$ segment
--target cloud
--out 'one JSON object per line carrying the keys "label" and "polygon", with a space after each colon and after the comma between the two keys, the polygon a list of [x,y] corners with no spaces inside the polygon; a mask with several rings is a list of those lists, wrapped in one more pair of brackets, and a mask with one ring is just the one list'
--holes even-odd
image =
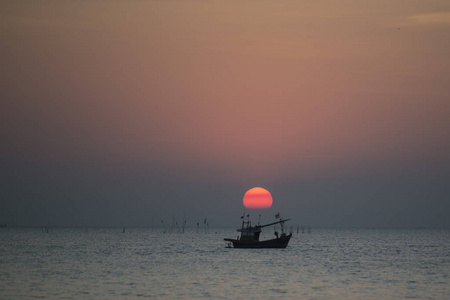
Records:
{"label": "cloud", "polygon": [[430,13],[422,14],[411,16],[408,19],[412,21],[417,24],[421,24],[425,25],[430,24],[450,24],[450,12],[440,12],[436,13]]}

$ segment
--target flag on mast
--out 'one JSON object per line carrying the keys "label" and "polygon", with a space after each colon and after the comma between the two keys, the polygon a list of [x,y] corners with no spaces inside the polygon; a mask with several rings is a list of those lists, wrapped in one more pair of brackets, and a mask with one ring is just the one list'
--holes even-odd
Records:
{"label": "flag on mast", "polygon": [[280,214],[278,212],[275,216],[276,219],[280,219]]}

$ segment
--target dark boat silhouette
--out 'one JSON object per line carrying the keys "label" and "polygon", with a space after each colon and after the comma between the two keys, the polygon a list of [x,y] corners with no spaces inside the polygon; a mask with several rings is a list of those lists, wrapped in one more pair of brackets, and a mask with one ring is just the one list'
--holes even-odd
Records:
{"label": "dark boat silhouette", "polygon": [[[292,233],[288,234],[288,235],[284,233],[284,222],[291,220],[289,219],[282,220],[281,217],[279,221],[263,225],[251,226],[251,223],[249,219],[246,221],[242,220],[242,227],[236,230],[241,233],[241,236],[236,239],[232,239],[226,238],[223,240],[230,242],[228,246],[231,249],[231,243],[234,248],[286,248],[290,240]],[[281,234],[279,237],[278,232],[275,232],[276,238],[268,240],[260,241],[259,238],[263,227],[279,224],[281,225]],[[279,214],[276,215],[279,217]]]}

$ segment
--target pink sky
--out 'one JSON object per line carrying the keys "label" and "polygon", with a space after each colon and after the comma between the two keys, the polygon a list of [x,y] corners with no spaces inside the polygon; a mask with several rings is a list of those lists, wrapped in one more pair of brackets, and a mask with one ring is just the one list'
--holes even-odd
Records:
{"label": "pink sky", "polygon": [[412,169],[416,170],[438,168],[448,170],[450,147],[450,2],[446,0],[433,1],[389,0],[363,1],[180,1],[3,1],[0,5],[0,57],[2,68],[1,113],[2,157],[47,164],[89,166],[100,168],[132,168],[157,164],[184,170],[189,178],[203,179],[209,174],[256,186],[285,181],[290,178],[310,178],[380,172],[386,168]]}

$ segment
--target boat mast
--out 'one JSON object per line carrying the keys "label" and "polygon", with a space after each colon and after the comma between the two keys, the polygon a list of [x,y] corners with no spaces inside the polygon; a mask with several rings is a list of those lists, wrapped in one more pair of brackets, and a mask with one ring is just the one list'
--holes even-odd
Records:
{"label": "boat mast", "polygon": [[241,226],[242,231],[244,229],[244,225],[246,225],[246,229],[247,228],[251,227],[251,223],[249,219],[249,216],[251,215],[247,214],[247,221],[245,221],[245,209],[244,212],[242,216],[241,215],[241,219],[243,219],[242,224],[242,228]]}

